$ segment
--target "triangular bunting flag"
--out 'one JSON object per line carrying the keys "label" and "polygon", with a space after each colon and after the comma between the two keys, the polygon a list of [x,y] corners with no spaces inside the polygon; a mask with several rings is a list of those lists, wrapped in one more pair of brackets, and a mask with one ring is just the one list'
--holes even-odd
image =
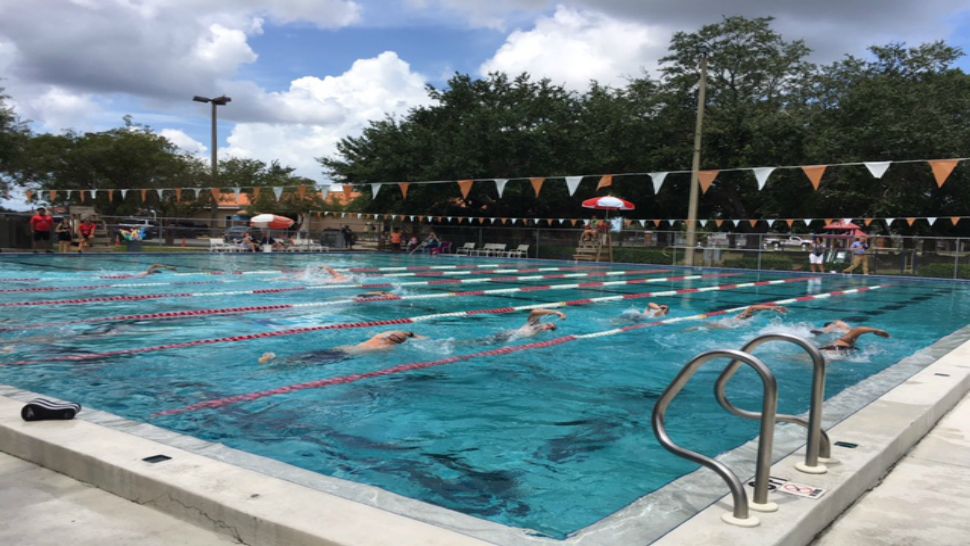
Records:
{"label": "triangular bunting flag", "polygon": [[931,160],[929,163],[933,172],[936,182],[940,188],[943,186],[954,169],[957,166],[958,160]]}
{"label": "triangular bunting flag", "polygon": [[806,218],[802,220],[805,226],[810,226],[810,225],[814,220],[815,219]]}
{"label": "triangular bunting flag", "polygon": [[907,217],[906,220],[908,226],[912,227],[914,224],[916,220],[916,218],[914,217]]}
{"label": "triangular bunting flag", "polygon": [[252,191],[251,192],[252,197],[251,201],[253,202],[258,201],[261,195],[261,187],[256,186],[258,187],[253,187]]}
{"label": "triangular bunting flag", "polygon": [[90,190],[90,193],[92,200],[96,199],[97,189],[94,189]]}
{"label": "triangular bunting flag", "polygon": [[512,218],[512,223],[513,225],[517,223],[519,219],[520,218]]}
{"label": "triangular bunting flag", "polygon": [[661,187],[666,177],[670,173],[666,172],[651,172],[653,173],[648,173],[651,178],[655,194],[659,193]]}
{"label": "triangular bunting flag", "polygon": [[753,228],[757,225],[759,220],[757,219],[749,219],[748,221],[749,225]]}
{"label": "triangular bunting flag", "polygon": [[69,202],[71,200],[72,194],[74,190],[66,190],[66,198]]}
{"label": "triangular bunting flag", "polygon": [[819,165],[815,166],[802,166],[803,171],[810,181],[814,189],[817,191],[820,185],[821,180],[827,167],[826,165]]}
{"label": "triangular bunting flag", "polygon": [[558,220],[560,225],[564,224],[566,220],[567,219],[561,218]]}
{"label": "triangular bunting flag", "polygon": [[404,182],[403,183],[399,183],[398,185],[402,194],[402,198],[406,200],[407,199],[408,191],[410,184],[411,183]]}
{"label": "triangular bunting flag", "polygon": [[957,216],[953,216],[955,217],[950,217],[951,224],[954,226],[956,226],[959,222],[961,219],[961,217]]}
{"label": "triangular bunting flag", "polygon": [[882,162],[865,162],[864,164],[874,178],[881,179],[891,164],[891,161],[884,161]]}
{"label": "triangular bunting flag", "polygon": [[79,195],[80,201],[81,203],[85,203],[85,196],[86,190],[79,190]]}
{"label": "triangular bunting flag", "polygon": [[202,190],[202,188],[194,188],[195,198],[198,199]]}
{"label": "triangular bunting flag", "polygon": [[576,227],[575,226],[577,225],[578,221],[577,219],[571,219],[570,221],[572,226]]}
{"label": "triangular bunting flag", "polygon": [[474,180],[467,179],[465,180],[460,180],[457,182],[463,199],[467,199],[468,196],[474,183]]}
{"label": "triangular bunting flag", "polygon": [[452,222],[453,218],[454,217],[446,217],[446,218],[448,222]]}
{"label": "triangular bunting flag", "polygon": [[645,228],[646,226],[646,220],[644,219],[639,219],[638,222],[642,228]]}
{"label": "triangular bunting flag", "polygon": [[373,183],[371,184],[370,184],[372,191],[372,199],[377,197],[382,185],[381,183]]}
{"label": "triangular bunting flag", "polygon": [[786,223],[790,230],[790,227],[791,229],[794,223],[794,219],[786,219]]}
{"label": "triangular bunting flag", "polygon": [[530,182],[533,188],[536,198],[538,198],[540,194],[541,189],[545,179],[540,177],[532,178],[531,177]]}
{"label": "triangular bunting flag", "polygon": [[432,222],[432,216],[426,216],[426,222]]}
{"label": "triangular bunting flag", "polygon": [[720,228],[722,225],[723,224],[723,220],[719,219],[715,219],[714,221],[717,228]]}
{"label": "triangular bunting flag", "polygon": [[119,191],[121,195],[122,200],[124,200],[128,191],[128,189],[120,189]]}
{"label": "triangular bunting flag", "polygon": [[502,197],[504,190],[509,179],[495,179],[494,181],[496,186],[496,190],[500,199]]}
{"label": "triangular bunting flag", "polygon": [[58,192],[57,190],[50,190],[49,193],[49,198],[52,203],[56,200]]}
{"label": "triangular bunting flag", "polygon": [[756,178],[758,190],[762,190],[765,186],[768,179],[773,172],[777,168],[773,167],[759,167],[751,169],[753,172]]}
{"label": "triangular bunting flag", "polygon": [[869,227],[873,221],[873,218],[866,218],[863,220],[864,226]]}
{"label": "triangular bunting flag", "polygon": [[492,217],[489,219],[491,224],[494,224],[496,220],[496,218],[494,217]]}
{"label": "triangular bunting flag", "polygon": [[141,189],[140,192],[141,199],[142,203],[143,203],[147,202],[147,198],[148,190],[146,189]]}
{"label": "triangular bunting flag", "polygon": [[113,203],[113,196],[114,190],[112,189],[108,189],[107,192],[109,203]]}
{"label": "triangular bunting flag", "polygon": [[279,201],[281,198],[284,189],[281,187],[273,187],[272,190],[276,200]]}
{"label": "triangular bunting flag", "polygon": [[330,190],[328,186],[327,188],[319,191],[319,194],[322,201],[327,201],[329,197]]}
{"label": "triangular bunting flag", "polygon": [[702,228],[705,227],[706,227],[708,221],[705,219],[701,219],[703,220],[698,220],[699,223]]}
{"label": "triangular bunting flag", "polygon": [[176,200],[177,203],[181,203],[181,200],[182,188],[175,188],[175,192]]}
{"label": "triangular bunting flag", "polygon": [[832,224],[834,219],[832,218],[825,218],[825,225],[827,225]]}
{"label": "triangular bunting flag", "polygon": [[740,220],[731,220],[731,221],[735,227],[738,227],[740,223]]}
{"label": "triangular bunting flag", "polygon": [[612,187],[613,181],[613,175],[603,175],[597,185],[596,190],[606,187]]}
{"label": "triangular bunting flag", "polygon": [[706,193],[717,177],[719,172],[718,170],[708,170],[704,171],[698,171],[698,179],[702,192],[702,193]]}
{"label": "triangular bunting flag", "polygon": [[895,218],[885,218],[885,222],[888,228],[894,222]]}
{"label": "triangular bunting flag", "polygon": [[652,220],[652,221],[655,227],[659,227],[662,221],[663,220],[657,219]]}
{"label": "triangular bunting flag", "polygon": [[[159,198],[159,200],[162,200],[164,196],[163,194],[164,190],[165,189],[160,188],[156,188],[156,192]],[[237,197],[237,204],[238,202],[238,195]]]}
{"label": "triangular bunting flag", "polygon": [[564,178],[567,186],[569,196],[573,196],[578,186],[581,182],[583,178],[582,176],[569,176]]}
{"label": "triangular bunting flag", "polygon": [[937,219],[937,217],[928,217],[926,218],[929,225],[932,226],[934,225]]}

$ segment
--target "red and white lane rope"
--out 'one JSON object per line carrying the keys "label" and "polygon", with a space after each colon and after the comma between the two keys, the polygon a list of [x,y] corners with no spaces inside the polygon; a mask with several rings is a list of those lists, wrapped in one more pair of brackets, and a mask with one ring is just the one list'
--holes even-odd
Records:
{"label": "red and white lane rope", "polygon": [[[363,380],[442,366],[482,358],[504,356],[525,351],[548,348],[586,339],[591,339],[622,334],[638,330],[682,322],[702,320],[742,311],[751,305],[746,305],[728,309],[682,317],[666,319],[603,331],[565,336],[548,341],[505,347],[432,361],[404,364],[372,372],[356,374],[291,385],[278,388],[205,401],[179,408],[164,411],[154,414],[153,417],[163,417],[207,409],[215,409],[239,403],[305,390],[316,389],[357,382]],[[779,305],[816,300],[867,292],[881,288],[883,284],[875,286],[836,291],[828,293],[769,301],[759,303],[763,305]]]}
{"label": "red and white lane rope", "polygon": [[33,365],[54,362],[71,362],[95,360],[124,356],[218,344],[244,342],[270,338],[300,335],[331,330],[341,330],[367,328],[412,324],[444,318],[467,316],[508,314],[531,309],[590,305],[596,303],[690,294],[711,291],[720,291],[797,282],[804,282],[806,278],[797,278],[724,285],[699,288],[689,288],[655,292],[599,297],[579,300],[531,304],[522,306],[480,310],[439,313],[379,321],[344,323],[270,331],[254,334],[205,339],[148,347],[118,350],[109,352],[59,356],[41,360],[13,362],[7,366]]}
{"label": "red and white lane rope", "polygon": [[[469,284],[513,282],[590,277],[626,276],[666,272],[670,270],[631,270],[627,271],[616,271],[519,276],[472,278],[474,279],[443,279],[428,281],[411,281],[394,284],[390,283],[368,284],[335,284],[247,290],[207,292],[132,295],[126,295],[56,300],[41,300],[0,303],[0,308],[75,305],[85,305],[101,303],[128,302],[173,298],[191,298],[278,294],[283,293],[340,289],[349,288],[370,290],[391,289],[402,287],[436,286]],[[354,300],[336,300],[329,306]],[[597,283],[587,283],[592,288]]]}
{"label": "red and white lane rope", "polygon": [[97,285],[88,285],[64,287],[34,287],[11,289],[0,289],[0,294],[27,293],[41,293],[63,291],[79,291],[96,290],[118,288],[140,288],[145,287],[168,286],[208,285],[217,283],[220,281],[178,281],[176,282],[152,282],[123,284],[117,283]]}

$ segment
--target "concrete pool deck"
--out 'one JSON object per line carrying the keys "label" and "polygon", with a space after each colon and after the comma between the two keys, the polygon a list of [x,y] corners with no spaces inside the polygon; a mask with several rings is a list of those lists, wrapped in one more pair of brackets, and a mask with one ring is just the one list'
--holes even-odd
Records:
{"label": "concrete pool deck", "polygon": [[[19,417],[19,407],[31,393],[0,390],[0,449],[142,504],[146,504],[208,530],[224,533],[243,543],[255,545],[343,544],[348,545],[479,545],[486,544],[583,546],[646,543],[643,527],[657,516],[635,503],[622,518],[611,517],[562,541],[547,539],[410,500],[346,497],[307,487],[291,477],[282,479],[117,429],[95,411],[82,412],[83,419],[63,422],[24,423]],[[930,434],[924,445],[941,444],[932,461],[969,461],[966,429],[953,426],[967,411],[970,386],[970,328],[965,328],[885,371],[893,388],[878,391],[886,395],[850,411],[849,416],[828,429],[833,439],[859,443],[856,449],[833,448],[833,455],[842,462],[831,466],[828,474],[813,476],[796,474],[791,467],[799,458],[798,452],[782,458],[772,467],[772,474],[828,490],[819,500],[771,495],[782,509],[774,514],[757,514],[763,524],[751,530],[721,524],[719,515],[730,509],[729,500],[705,501],[690,490],[699,482],[676,482],[672,497],[664,497],[666,505],[695,506],[702,511],[661,538],[655,544],[807,544],[832,521],[848,511],[829,533],[844,529],[854,520],[850,506],[868,491],[935,426],[943,438]],[[942,471],[930,474],[942,483],[920,483],[926,506],[905,505],[915,519],[922,522],[919,509],[931,510],[936,517],[961,518],[968,501],[966,467],[955,463],[951,476]],[[858,529],[898,526],[895,514],[877,511],[873,523],[858,523]],[[163,453],[173,458],[158,464],[146,463],[142,458]],[[394,496],[372,488],[359,490],[374,497]],[[936,423],[963,400],[956,415],[940,424]],[[33,526],[42,530],[48,517],[39,513]],[[940,509],[936,502],[951,495],[955,503]],[[747,457],[745,445],[727,457]],[[129,432],[142,433],[148,425],[140,425]],[[910,490],[903,499],[920,499]],[[711,474],[702,470],[684,478]],[[744,478],[747,474],[742,465],[737,472]],[[904,460],[899,471],[913,462]],[[896,482],[891,474],[886,483]]]}

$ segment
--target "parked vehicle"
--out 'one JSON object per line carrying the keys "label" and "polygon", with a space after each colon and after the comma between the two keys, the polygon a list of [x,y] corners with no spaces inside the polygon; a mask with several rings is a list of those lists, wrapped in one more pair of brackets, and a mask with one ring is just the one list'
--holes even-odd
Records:
{"label": "parked vehicle", "polygon": [[790,236],[786,237],[780,236],[772,237],[768,236],[763,243],[765,249],[776,250],[788,249],[791,250],[801,250],[806,251],[811,248],[812,242],[810,238],[795,236]]}

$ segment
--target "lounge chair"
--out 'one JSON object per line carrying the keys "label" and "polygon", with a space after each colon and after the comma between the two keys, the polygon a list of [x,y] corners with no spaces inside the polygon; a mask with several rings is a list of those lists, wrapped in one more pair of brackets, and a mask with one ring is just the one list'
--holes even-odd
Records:
{"label": "lounge chair", "polygon": [[520,244],[516,249],[508,250],[505,255],[510,258],[514,257],[523,258],[529,257],[528,256],[530,245],[526,244]]}
{"label": "lounge chair", "polygon": [[471,255],[472,252],[476,250],[476,243],[472,242],[467,242],[456,250],[456,254],[460,255],[464,254],[465,255]]}
{"label": "lounge chair", "polygon": [[475,251],[475,255],[484,256],[499,256],[503,255],[506,251],[506,244],[490,243],[486,243],[482,248]]}
{"label": "lounge chair", "polygon": [[223,252],[236,252],[240,249],[237,246],[226,242],[220,238],[210,238],[209,241],[210,242],[209,249],[210,252],[218,253]]}

